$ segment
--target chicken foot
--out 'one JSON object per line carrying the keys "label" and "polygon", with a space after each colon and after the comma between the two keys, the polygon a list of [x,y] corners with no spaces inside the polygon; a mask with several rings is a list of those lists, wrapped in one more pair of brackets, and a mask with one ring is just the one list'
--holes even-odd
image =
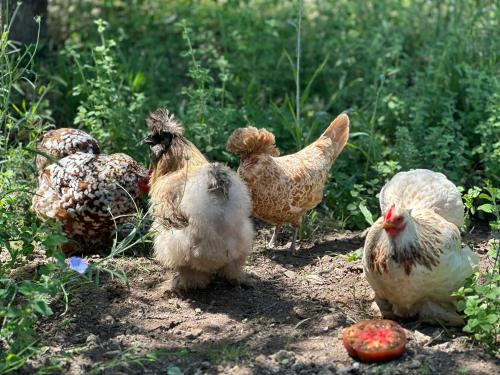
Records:
{"label": "chicken foot", "polygon": [[[298,226],[294,226],[294,231],[292,240],[290,248],[289,248],[293,256],[294,254],[295,256],[297,250],[296,246],[296,242],[300,225]],[[274,230],[271,238],[267,245],[268,248],[274,248],[275,246],[276,240],[278,236],[279,230],[281,229],[281,225],[275,225]]]}

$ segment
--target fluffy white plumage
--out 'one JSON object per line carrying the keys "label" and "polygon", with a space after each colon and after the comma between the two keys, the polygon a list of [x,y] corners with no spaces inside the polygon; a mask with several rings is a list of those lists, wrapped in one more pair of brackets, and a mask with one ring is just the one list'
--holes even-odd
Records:
{"label": "fluffy white plumage", "polygon": [[437,213],[460,228],[464,222],[464,208],[460,193],[454,184],[448,180],[446,176],[440,173],[424,169],[409,170],[411,171],[397,173],[382,189],[380,193],[380,207],[383,215],[393,203],[400,208],[427,208],[432,209]]}
{"label": "fluffy white plumage", "polygon": [[[187,221],[186,226],[174,226],[164,225],[161,218],[156,219],[153,227],[156,233],[154,244],[155,257],[162,265],[180,272],[172,282],[171,289],[203,288],[211,281],[212,277],[216,274],[230,281],[238,283],[242,277],[242,268],[251,249],[254,235],[251,220],[251,203],[248,191],[241,179],[228,168],[218,164],[208,164],[189,177],[177,210]],[[214,182],[214,168],[221,170],[227,179],[227,191],[223,192],[216,189],[210,189]]]}
{"label": "fluffy white plumage", "polygon": [[457,189],[444,175],[426,170],[416,170],[399,173],[381,190],[380,203],[384,217],[379,218],[370,229],[365,242],[363,258],[364,272],[376,295],[375,300],[384,316],[389,318],[418,316],[421,321],[451,325],[459,325],[463,323],[462,319],[456,311],[455,299],[450,295],[463,285],[464,281],[473,271],[478,261],[477,257],[467,246],[462,248],[458,224],[463,224],[463,206]]}
{"label": "fluffy white plumage", "polygon": [[240,283],[244,277],[243,268],[246,257],[252,248],[253,236],[253,228],[251,220],[251,202],[249,193],[245,185],[238,175],[229,168],[219,163],[209,163],[196,146],[183,136],[184,129],[167,110],[160,108],[151,113],[146,120],[150,134],[144,141],[150,146],[153,170],[150,181],[150,202],[154,219],[153,227],[156,233],[154,243],[155,257],[162,264],[176,271],[176,275],[166,289],[173,290],[207,287],[215,273],[234,283]]}

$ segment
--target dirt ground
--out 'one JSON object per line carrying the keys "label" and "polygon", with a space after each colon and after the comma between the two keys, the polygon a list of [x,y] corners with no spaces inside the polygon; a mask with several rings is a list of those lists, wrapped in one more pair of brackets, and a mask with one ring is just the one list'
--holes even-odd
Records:
{"label": "dirt ground", "polygon": [[[373,295],[363,275],[361,261],[352,253],[362,246],[361,232],[346,232],[321,235],[313,241],[300,243],[301,252],[293,257],[286,248],[287,233],[283,234],[281,246],[274,250],[265,250],[264,243],[270,236],[270,229],[264,227],[259,229],[255,248],[247,263],[246,270],[251,275],[252,285],[245,287],[233,286],[217,280],[208,290],[190,292],[180,296],[162,294],[161,284],[172,277],[172,272],[163,269],[148,257],[128,257],[118,260],[129,276],[129,287],[118,281],[104,280],[98,288],[94,284],[82,286],[73,296],[70,309],[64,316],[42,322],[39,327],[43,345],[47,346],[43,364],[57,363],[66,373],[149,374],[322,374],[500,374],[500,361],[479,348],[459,329],[447,329],[420,324],[415,321],[402,323],[407,330],[409,340],[406,353],[400,359],[384,364],[366,364],[355,361],[347,355],[339,338],[343,329],[355,321],[377,317],[377,311],[372,307]],[[483,230],[475,230],[464,239],[481,257],[481,266],[485,268],[489,234]]]}

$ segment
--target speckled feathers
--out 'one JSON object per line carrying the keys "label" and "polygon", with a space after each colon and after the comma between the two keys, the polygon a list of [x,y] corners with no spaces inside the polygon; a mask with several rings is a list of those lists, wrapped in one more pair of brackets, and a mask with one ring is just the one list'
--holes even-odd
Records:
{"label": "speckled feathers", "polygon": [[254,215],[274,225],[280,225],[286,223],[298,226],[303,214],[321,202],[324,188],[331,166],[346,144],[349,132],[349,119],[347,115],[341,114],[332,122],[324,133],[314,142],[297,153],[285,156],[277,157],[278,152],[274,145],[274,136],[266,130],[252,127],[236,130],[227,142],[227,151],[239,153],[241,159],[238,172],[249,188],[252,198]]}
{"label": "speckled feathers", "polygon": [[44,169],[40,177],[39,186],[33,200],[33,206],[38,215],[45,218],[58,219],[63,222],[63,227],[68,236],[81,235],[94,239],[111,232],[114,228],[113,217],[129,214],[135,211],[134,200],[141,195],[139,188],[139,178],[147,179],[147,171],[130,157],[124,154],[102,155],[95,155],[78,152],[64,158],[57,164],[53,164]]}
{"label": "speckled feathers", "polygon": [[85,241],[100,241],[106,239],[115,228],[115,219],[118,224],[127,220],[126,215],[136,213],[136,206],[142,194],[141,186],[147,185],[148,175],[147,170],[129,156],[121,153],[110,155],[101,154],[97,141],[85,132],[74,129],[57,129],[44,134],[41,138],[37,148],[45,153],[58,158],[63,157],[56,163],[44,157],[36,156],[39,169],[38,187],[32,201],[33,208],[38,217],[46,220],[51,219],[60,221],[67,236],[72,239],[80,238]]}
{"label": "speckled feathers", "polygon": [[[90,154],[100,154],[100,148],[97,141],[93,137],[81,130],[70,128],[58,128],[60,129],[51,130],[43,134],[39,139],[37,145],[38,150],[55,158],[59,159],[77,152],[82,152]],[[39,172],[40,172],[48,165],[53,162],[42,155],[36,155],[36,165]]]}

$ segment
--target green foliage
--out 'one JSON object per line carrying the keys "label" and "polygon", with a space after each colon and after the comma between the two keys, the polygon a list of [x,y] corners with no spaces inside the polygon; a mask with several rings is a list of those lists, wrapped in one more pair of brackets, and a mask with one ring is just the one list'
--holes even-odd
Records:
{"label": "green foliage", "polygon": [[[500,318],[499,313],[500,303],[498,302],[500,298],[500,276],[498,272],[490,273],[483,277],[476,273],[466,286],[458,291],[456,295],[465,297],[465,301],[460,301],[459,308],[467,317],[467,323],[463,330],[466,332],[473,333],[476,340],[485,343],[493,349],[498,349],[498,343],[497,336],[499,333]],[[498,245],[495,250],[498,251]]]}
{"label": "green foliage", "polygon": [[489,214],[493,214],[495,219],[490,223],[494,236],[488,256],[490,259],[489,267],[485,273],[477,272],[468,279],[465,286],[459,289],[454,295],[461,298],[458,305],[459,310],[462,311],[467,318],[467,323],[464,328],[464,331],[474,334],[474,338],[478,341],[486,345],[491,349],[498,352],[499,348],[500,322],[500,264],[499,260],[500,248],[499,238],[500,222],[500,213],[498,203],[500,200],[500,189],[492,187],[489,183],[482,194],[478,188],[471,189],[465,197],[465,205],[471,211],[474,198],[484,199],[487,202],[477,207],[477,210]]}
{"label": "green foliage", "polygon": [[217,364],[229,362],[230,363],[240,363],[245,360],[249,357],[249,349],[246,345],[242,344],[234,343],[222,343],[215,345],[201,345],[195,348],[196,352],[210,360],[210,362]]}
{"label": "green foliage", "polygon": [[[0,373],[11,372],[21,367],[29,357],[36,352],[34,324],[41,317],[46,317],[53,314],[50,304],[58,297],[65,295],[65,288],[73,276],[68,271],[58,247],[65,239],[54,224],[38,225],[29,211],[34,183],[33,155],[27,149],[34,147],[34,140],[43,129],[43,121],[50,118],[50,113],[47,109],[46,95],[50,87],[39,84],[37,76],[31,71],[36,47],[22,49],[8,41],[8,29],[2,33],[0,44],[0,77],[2,88],[0,94],[0,204]],[[44,250],[49,262],[42,266],[30,271],[29,263],[35,261],[35,249]]]}
{"label": "green foliage", "polygon": [[112,359],[108,361],[99,362],[95,364],[89,374],[99,374],[121,370],[140,369],[144,370],[144,364],[148,362],[154,362],[158,360],[158,356],[156,352],[145,354],[140,354],[136,353],[141,349],[139,345],[132,345],[132,346],[122,351]]}
{"label": "green foliage", "polygon": [[[109,256],[92,265],[86,275],[81,276],[69,269],[59,248],[67,240],[57,223],[39,223],[31,212],[30,207],[36,180],[33,151],[36,147],[36,140],[52,119],[48,98],[54,85],[41,83],[42,79],[34,72],[35,54],[39,45],[21,47],[8,41],[8,28],[2,32],[0,42],[0,134],[0,374],[9,373],[21,368],[29,358],[39,353],[35,329],[36,322],[41,318],[54,317],[53,306],[62,303],[66,314],[71,292],[86,280],[99,283],[102,272],[126,282],[126,275],[114,265],[113,259],[144,240],[141,231],[144,224],[144,215],[138,210],[136,224],[124,239],[116,238]],[[101,73],[108,69],[107,74],[112,75],[113,59],[104,47],[100,56],[97,51],[95,62]],[[101,90],[104,78],[100,77],[87,82],[97,91]],[[129,104],[128,113],[135,113],[139,95]],[[119,91],[107,93],[113,96],[122,95],[113,105],[118,105],[126,95]],[[106,118],[125,120],[116,114],[124,108],[119,108]],[[126,129],[120,129],[122,137],[128,134],[130,142],[130,132]],[[99,117],[96,111],[86,117],[94,120]],[[88,108],[94,97],[86,100],[82,107]],[[97,132],[102,124],[97,121],[92,124]],[[119,134],[109,134],[118,138]]]}
{"label": "green foliage", "polygon": [[497,91],[492,97],[485,99],[487,102],[486,111],[488,115],[487,119],[479,124],[478,125],[475,132],[482,141],[473,150],[473,154],[477,156],[484,165],[487,176],[490,176],[497,183],[500,175],[500,104],[500,93]]}
{"label": "green foliage", "polygon": [[300,239],[305,239],[303,238],[311,239],[316,232],[322,227],[328,227],[327,220],[324,219],[320,221],[320,213],[316,210],[306,212],[302,220],[299,230],[298,235]]}
{"label": "green foliage", "polygon": [[346,259],[349,263],[350,262],[356,261],[362,259],[363,253],[363,248],[359,248],[359,249],[352,251],[346,255]]}
{"label": "green foliage", "polygon": [[334,215],[350,227],[359,228],[365,228],[367,224],[370,225],[378,218],[374,212],[379,212],[378,194],[383,186],[400,168],[399,163],[392,161],[383,161],[372,165],[369,172],[373,171],[373,177],[368,180],[363,180],[359,177],[354,176],[338,172],[334,169],[332,173],[334,182],[331,187],[329,186],[325,193],[325,203],[327,207],[333,207]]}
{"label": "green foliage", "polygon": [[81,79],[73,88],[73,95],[79,98],[79,103],[74,121],[74,126],[82,126],[88,131],[110,152],[120,151],[135,155],[137,151],[138,141],[143,138],[145,131],[144,127],[136,125],[143,123],[144,114],[145,96],[141,91],[145,79],[143,73],[125,75],[118,69],[116,61],[115,40],[106,38],[105,33],[108,23],[102,20],[96,20],[96,24],[100,42],[91,48],[91,60],[87,61],[87,56],[82,57],[76,46],[68,42],[63,55],[73,60]]}
{"label": "green foliage", "polygon": [[[493,51],[500,49],[494,6],[485,0],[475,4],[462,0],[448,0],[440,3],[387,1],[381,2],[323,0],[298,6],[299,2],[266,1],[236,2],[128,2],[126,8],[121,1],[78,1],[73,11],[56,14],[63,35],[77,45],[85,76],[95,81],[87,90],[82,105],[64,95],[56,96],[55,115],[63,123],[76,112],[98,128],[113,129],[112,121],[120,122],[120,131],[137,141],[143,128],[143,113],[164,104],[186,124],[186,134],[212,159],[236,163],[236,158],[224,151],[226,139],[235,128],[249,124],[271,129],[283,154],[293,152],[315,139],[338,113],[346,110],[351,118],[350,144],[335,163],[324,204],[343,225],[356,228],[367,226],[363,206],[376,217],[379,210],[375,196],[389,175],[380,176],[375,166],[381,162],[398,164],[398,169],[422,167],[443,172],[456,183],[468,187],[480,183],[483,177],[498,181],[499,152],[498,57]],[[66,86],[58,85],[56,89],[64,93],[87,84],[75,67],[60,64],[56,67]],[[130,80],[137,72],[145,77],[139,91],[148,98],[146,103],[138,99],[134,114],[120,111],[131,103]],[[91,14],[97,14],[107,22],[107,43],[101,43],[103,33],[91,26]],[[106,61],[103,56],[112,57],[112,79],[101,73],[109,63],[95,63],[94,57]],[[97,103],[108,103],[113,92],[121,104],[103,109]],[[146,153],[129,142],[123,147],[139,156]],[[87,115],[96,108],[105,111],[105,115]],[[58,61],[68,61],[65,54]]]}
{"label": "green foliage", "polygon": [[188,99],[189,103],[185,113],[184,121],[188,125],[186,134],[211,158],[220,157],[225,151],[225,142],[230,134],[229,124],[236,122],[238,117],[237,112],[230,105],[231,97],[227,95],[226,85],[231,78],[230,67],[226,59],[222,55],[214,61],[214,69],[217,74],[217,78],[212,77],[209,70],[202,66],[193,47],[191,37],[193,30],[187,26],[187,22],[182,22],[178,25],[182,28],[182,37],[187,47],[184,56],[189,58],[189,67],[188,76],[192,83],[182,90],[182,94]]}
{"label": "green foliage", "polygon": [[467,227],[470,223],[470,217],[476,214],[476,206],[474,203],[476,198],[481,194],[481,190],[479,187],[475,186],[471,188],[470,188],[466,194],[463,194],[463,198],[465,211],[465,224]]}

